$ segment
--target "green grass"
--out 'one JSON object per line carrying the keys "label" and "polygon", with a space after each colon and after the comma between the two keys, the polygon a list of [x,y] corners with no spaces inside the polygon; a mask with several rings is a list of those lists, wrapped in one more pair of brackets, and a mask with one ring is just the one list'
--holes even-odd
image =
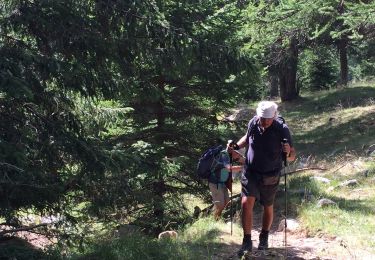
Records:
{"label": "green grass", "polygon": [[[322,232],[331,235],[340,237],[350,245],[353,250],[358,249],[368,250],[375,254],[375,242],[373,238],[375,234],[375,221],[373,217],[374,213],[369,211],[366,207],[359,206],[357,201],[345,201],[336,206],[325,208],[318,208],[312,204],[302,210],[300,216],[306,226],[314,233]],[[343,203],[347,204],[348,208],[342,207]]]}
{"label": "green grass", "polygon": [[[301,196],[291,196],[289,200],[294,207],[294,211],[305,227],[311,235],[324,234],[331,237],[338,237],[344,241],[352,251],[361,250],[365,250],[375,254],[375,242],[373,238],[375,235],[375,206],[375,173],[373,163],[365,163],[355,171],[346,172],[347,169],[342,168],[342,171],[332,172],[326,172],[322,175],[332,181],[328,184],[320,183],[309,178],[314,174],[304,174],[300,176],[294,176],[290,181],[290,189],[299,189],[304,188],[313,194],[312,200],[305,202]],[[329,198],[337,204],[335,205],[321,208],[317,206],[317,201],[322,198]],[[339,185],[347,179],[356,179],[359,184],[353,187],[343,187]],[[367,178],[363,173],[363,169],[368,171]],[[358,160],[357,165],[361,165]]]}
{"label": "green grass", "polygon": [[[227,225],[221,221],[217,222],[210,218],[202,218],[187,228],[183,231],[179,231],[179,237],[175,240],[158,240],[155,238],[134,235],[120,239],[114,239],[104,242],[98,239],[85,254],[72,256],[68,258],[75,259],[106,259],[110,260],[119,259],[137,260],[150,259],[210,259],[214,256],[226,250],[225,245],[220,239],[221,234],[228,234]],[[236,227],[236,233],[240,234],[239,227]]]}
{"label": "green grass", "polygon": [[297,150],[301,154],[307,155],[312,154],[318,158],[322,159],[330,155],[344,154],[348,151],[353,151],[361,152],[362,145],[370,143],[374,143],[375,129],[375,85],[369,85],[367,86],[358,86],[326,91],[316,92],[307,94],[298,100],[280,106],[281,111],[292,131]]}

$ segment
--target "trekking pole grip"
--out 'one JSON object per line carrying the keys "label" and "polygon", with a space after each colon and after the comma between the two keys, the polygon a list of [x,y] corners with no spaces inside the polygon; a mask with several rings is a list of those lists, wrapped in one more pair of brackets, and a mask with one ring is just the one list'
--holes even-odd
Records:
{"label": "trekking pole grip", "polygon": [[[283,157],[284,165],[286,168],[287,164],[287,153],[285,152],[283,152]],[[284,138],[282,141],[282,143],[283,145],[287,143],[288,143],[288,139]]]}

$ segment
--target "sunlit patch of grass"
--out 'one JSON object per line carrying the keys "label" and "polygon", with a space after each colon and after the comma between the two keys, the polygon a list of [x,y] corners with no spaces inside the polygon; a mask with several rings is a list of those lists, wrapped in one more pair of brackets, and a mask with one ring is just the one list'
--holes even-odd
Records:
{"label": "sunlit patch of grass", "polygon": [[92,246],[92,250],[84,255],[80,255],[72,256],[72,259],[101,259],[105,260],[116,259],[127,259],[131,260],[140,259],[188,259],[194,256],[194,252],[189,252],[188,248],[181,245],[180,242],[174,240],[160,241],[141,236],[133,235],[131,236],[105,242],[99,241]]}
{"label": "sunlit patch of grass", "polygon": [[300,211],[300,218],[303,222],[313,234],[320,232],[340,237],[354,248],[375,251],[374,247],[375,245],[375,241],[372,239],[375,234],[375,220],[372,215],[367,214],[360,209],[347,211],[340,208],[340,206],[333,206],[322,208],[318,208],[315,204],[311,204]]}
{"label": "sunlit patch of grass", "polygon": [[[185,243],[185,246],[188,245],[192,251],[199,252],[200,259],[209,259],[211,256],[220,254],[221,251],[225,251],[225,246],[230,246],[235,241],[240,241],[242,236],[242,229],[237,225],[232,225],[233,231],[232,237],[230,234],[230,225],[225,223],[222,221],[216,221],[211,217],[206,218],[202,218],[200,219],[190,226],[187,227],[182,234],[181,241]],[[227,241],[225,240],[230,239]]]}
{"label": "sunlit patch of grass", "polygon": [[375,174],[375,159],[373,160],[368,161],[365,163],[368,169],[368,171],[367,175],[370,176],[374,176]]}
{"label": "sunlit patch of grass", "polygon": [[313,154],[321,160],[327,156],[342,154],[352,150],[360,151],[362,145],[368,143],[374,142],[375,130],[373,123],[375,122],[375,104],[374,100],[375,92],[375,87],[372,83],[368,85],[355,86],[342,89],[335,89],[324,91],[308,93],[298,100],[285,104],[281,104],[281,110],[293,134],[293,138],[298,152],[306,155]]}
{"label": "sunlit patch of grass", "polygon": [[[189,212],[193,213],[196,206],[200,208],[201,209],[203,209],[209,206],[211,204],[198,197],[193,194],[185,194],[183,197],[185,207],[187,208]],[[207,188],[208,190],[208,187]]]}
{"label": "sunlit patch of grass", "polygon": [[[170,239],[160,240],[135,234],[131,236],[119,239],[109,240],[105,242],[100,238],[92,245],[90,250],[84,254],[71,256],[71,259],[101,259],[105,260],[120,259],[127,259],[131,260],[136,259],[189,259],[211,259],[215,256],[217,256],[224,252],[228,251],[228,248],[233,247],[232,243],[226,243],[223,237],[229,237],[228,225],[221,221],[215,221],[212,217],[202,218],[187,227],[183,230],[178,231],[179,235],[177,239]],[[238,239],[241,233],[238,226],[234,224],[234,236],[230,239]]]}
{"label": "sunlit patch of grass", "polygon": [[[296,176],[290,179],[290,189],[305,188],[309,196],[309,200],[305,200],[293,198],[297,207],[298,217],[309,231],[311,235],[316,235],[320,233],[338,237],[344,241],[352,251],[363,250],[375,253],[375,243],[373,239],[375,235],[375,200],[375,174],[373,172],[374,163],[357,159],[345,163],[343,167],[328,171],[321,175],[331,181],[328,183],[322,183],[316,180],[311,179],[313,174],[304,173],[300,176]],[[322,198],[329,198],[337,204],[321,208],[317,206],[317,201]],[[357,180],[357,185],[351,186],[343,186],[342,183],[349,179],[353,179]]]}
{"label": "sunlit patch of grass", "polygon": [[186,228],[185,232],[183,234],[182,239],[185,241],[196,241],[201,243],[208,244],[213,242],[217,239],[218,235],[220,232],[218,225],[218,224],[213,218],[209,217],[208,218],[204,218],[200,219],[197,221],[192,225]]}

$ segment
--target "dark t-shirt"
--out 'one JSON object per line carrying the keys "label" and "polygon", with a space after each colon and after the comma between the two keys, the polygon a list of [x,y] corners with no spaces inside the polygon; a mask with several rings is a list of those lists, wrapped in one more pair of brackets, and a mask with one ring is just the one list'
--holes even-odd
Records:
{"label": "dark t-shirt", "polygon": [[247,139],[248,147],[246,155],[246,165],[248,170],[257,172],[261,174],[272,175],[278,174],[282,168],[282,140],[286,138],[291,147],[293,146],[290,132],[287,125],[279,119],[275,119],[270,127],[268,127],[263,133],[259,125],[259,117],[255,117],[248,123]]}

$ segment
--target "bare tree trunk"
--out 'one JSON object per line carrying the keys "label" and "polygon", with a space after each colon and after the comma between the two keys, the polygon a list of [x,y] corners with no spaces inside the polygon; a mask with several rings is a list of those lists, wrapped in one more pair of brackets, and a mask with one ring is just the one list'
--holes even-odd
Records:
{"label": "bare tree trunk", "polygon": [[269,81],[270,87],[269,85],[270,91],[270,97],[277,97],[279,96],[279,92],[278,77],[277,73],[274,69],[270,69],[269,72]]}
{"label": "bare tree trunk", "polygon": [[280,65],[279,76],[280,96],[282,102],[292,100],[298,97],[298,93],[296,83],[297,70],[298,54],[297,40],[291,38],[291,42],[284,61]]}
{"label": "bare tree trunk", "polygon": [[[343,86],[347,86],[348,82],[348,59],[347,55],[348,37],[345,33],[344,35],[342,35],[340,40],[339,40],[337,45],[338,47],[340,62],[340,78],[339,85]],[[337,8],[338,8],[338,14],[343,15],[345,11],[345,4],[344,0],[341,0]],[[340,23],[340,28],[341,26],[343,30],[345,27],[342,21]]]}
{"label": "bare tree trunk", "polygon": [[340,62],[340,80],[339,84],[342,86],[347,86],[348,82],[348,62],[347,51],[348,41],[346,36],[342,36],[344,37],[338,42],[338,47]]}

